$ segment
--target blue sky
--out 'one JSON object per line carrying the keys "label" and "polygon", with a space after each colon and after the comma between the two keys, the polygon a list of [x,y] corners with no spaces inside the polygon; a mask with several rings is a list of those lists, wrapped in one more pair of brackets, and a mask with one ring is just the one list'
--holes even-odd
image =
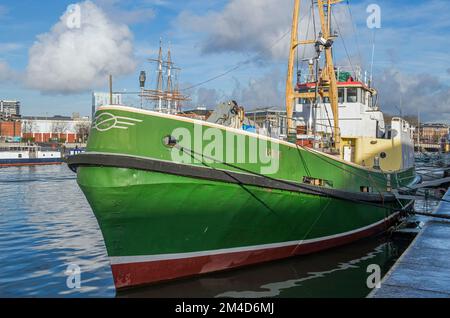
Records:
{"label": "blue sky", "polygon": [[[91,6],[79,1],[88,22],[92,20],[91,30],[86,30],[83,22],[79,31],[64,30],[61,20],[72,1],[57,0],[29,1],[2,0],[0,7],[0,99],[21,99],[24,115],[69,115],[73,112],[90,115],[91,91],[103,91],[107,89],[107,70],[115,73],[114,90],[137,90],[137,78],[141,70],[147,70],[149,87],[155,83],[154,67],[144,60],[155,56],[161,36],[166,47],[170,43],[174,59],[183,70],[180,81],[182,86],[187,87],[213,77],[239,64],[241,67],[225,76],[189,91],[193,104],[212,106],[216,103],[231,98],[248,107],[282,106],[286,61],[286,45],[291,16],[292,0],[134,0],[92,0]],[[352,0],[349,7],[345,4],[338,5],[335,12],[341,34],[335,45],[336,61],[342,64],[361,64],[364,69],[370,69],[373,36],[375,31],[375,53],[374,68],[375,84],[379,87],[381,106],[388,112],[397,113],[401,94],[403,113],[415,114],[418,110],[427,121],[450,121],[450,20],[441,12],[450,12],[450,1],[444,0],[417,1]],[[367,28],[367,5],[375,3],[381,7],[381,28],[374,31]],[[308,24],[309,1],[303,1],[304,5],[300,33],[305,35]],[[71,38],[75,44],[70,48]]]}

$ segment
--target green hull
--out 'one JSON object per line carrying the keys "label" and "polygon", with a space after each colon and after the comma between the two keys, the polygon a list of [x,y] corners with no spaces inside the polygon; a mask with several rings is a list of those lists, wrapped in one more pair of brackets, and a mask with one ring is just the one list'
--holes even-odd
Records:
{"label": "green hull", "polygon": [[[389,175],[355,166],[322,154],[283,142],[256,149],[270,157],[277,153],[277,169],[271,169],[265,157],[249,159],[252,155],[251,143],[260,137],[245,132],[245,157],[250,160],[225,160],[230,150],[238,156],[239,150],[225,143],[223,160],[216,159],[218,150],[204,153],[212,139],[203,140],[200,146],[193,140],[184,140],[184,149],[172,147],[163,141],[177,129],[184,129],[194,134],[212,127],[203,123],[168,115],[120,107],[104,107],[97,113],[97,123],[91,133],[86,154],[72,158],[69,164],[78,171],[78,183],[85,194],[98,220],[111,262],[117,288],[127,287],[231,268],[321,250],[353,241],[385,230],[399,216],[394,210],[400,207],[394,197],[386,192],[389,187],[407,186],[415,181],[414,168]],[[193,161],[174,162],[174,153],[177,149],[179,157],[188,153]],[[323,182],[320,187],[304,184],[305,177]],[[361,187],[370,187],[375,193],[361,193]],[[228,135],[237,136],[242,132],[228,129]],[[224,128],[213,126],[221,132],[225,133]],[[199,158],[199,150],[205,155]]]}

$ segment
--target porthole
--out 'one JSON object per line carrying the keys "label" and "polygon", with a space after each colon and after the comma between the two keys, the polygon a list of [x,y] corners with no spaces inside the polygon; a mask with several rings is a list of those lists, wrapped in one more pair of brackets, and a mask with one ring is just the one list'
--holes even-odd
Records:
{"label": "porthole", "polygon": [[387,155],[385,152],[381,152],[380,155],[381,158],[384,159],[388,156]]}

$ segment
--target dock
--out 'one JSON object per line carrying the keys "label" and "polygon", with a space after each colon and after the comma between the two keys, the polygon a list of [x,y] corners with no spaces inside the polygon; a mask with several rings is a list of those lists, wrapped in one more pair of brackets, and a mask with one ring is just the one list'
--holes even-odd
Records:
{"label": "dock", "polygon": [[[430,218],[425,224],[422,230],[397,262],[385,276],[381,284],[381,288],[374,290],[367,298],[450,298],[450,221]],[[450,188],[434,213],[437,214],[450,215]]]}

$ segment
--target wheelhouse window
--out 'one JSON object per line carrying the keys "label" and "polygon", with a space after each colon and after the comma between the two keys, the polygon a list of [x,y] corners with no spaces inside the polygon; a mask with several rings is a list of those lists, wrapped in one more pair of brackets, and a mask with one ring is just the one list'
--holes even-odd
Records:
{"label": "wheelhouse window", "polygon": [[347,102],[350,103],[357,103],[358,101],[358,88],[347,88]]}
{"label": "wheelhouse window", "polygon": [[368,106],[371,107],[375,107],[374,102],[374,100],[371,94],[368,94]]}
{"label": "wheelhouse window", "polygon": [[345,90],[344,88],[340,88],[339,90],[338,88],[338,103],[342,104],[343,102],[344,104],[344,94]]}

